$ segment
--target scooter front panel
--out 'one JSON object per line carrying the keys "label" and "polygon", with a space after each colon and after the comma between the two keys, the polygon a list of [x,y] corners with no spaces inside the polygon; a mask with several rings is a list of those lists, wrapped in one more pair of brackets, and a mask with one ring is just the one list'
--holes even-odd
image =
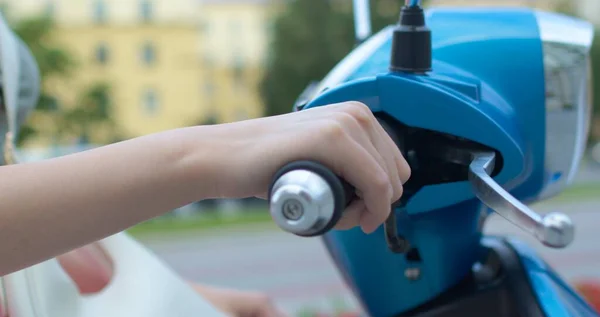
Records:
{"label": "scooter front panel", "polygon": [[[359,229],[344,231],[333,231],[325,236],[324,241],[346,281],[350,285],[365,309],[373,317],[391,317],[421,305],[463,279],[470,271],[472,265],[480,255],[480,247],[479,243],[480,229],[476,214],[480,211],[478,202],[472,201],[461,204],[462,211],[454,213],[452,208],[442,209],[435,212],[411,216],[410,223],[420,230],[415,230],[411,227],[407,227],[408,220],[400,216],[399,228],[419,250],[419,260],[411,261],[405,255],[391,253],[386,245],[382,227],[368,236]],[[470,234],[468,238],[452,238],[457,232]]]}
{"label": "scooter front panel", "polygon": [[[534,11],[527,9],[433,9],[428,12],[427,24],[433,31],[433,72],[412,74],[388,71],[392,41],[392,29],[385,29],[361,46],[333,70],[311,97],[299,103],[296,109],[304,109],[347,101],[360,101],[368,105],[377,116],[399,126],[408,138],[423,131],[440,136],[451,144],[450,153],[467,144],[475,145],[475,150],[498,156],[496,175],[490,171],[486,177],[493,179],[496,191],[512,197],[514,201],[536,199],[545,186],[546,92],[542,43],[538,22]],[[401,314],[431,301],[465,279],[481,254],[481,217],[490,211],[475,198],[475,189],[464,179],[428,183],[415,191],[405,207],[393,210],[399,234],[406,238],[412,248],[407,254],[394,253],[388,248],[382,227],[372,235],[365,235],[358,229],[343,232],[333,231],[325,235],[325,242],[347,282],[373,317],[387,317]],[[534,215],[520,222],[540,227],[544,224]],[[437,152],[430,147],[425,151],[413,148],[415,155]],[[476,196],[485,200],[486,195],[480,191]],[[508,219],[514,209],[504,214]]]}
{"label": "scooter front panel", "polygon": [[599,317],[596,311],[570,286],[542,259],[535,253],[535,251],[521,241],[514,239],[510,239],[509,241],[512,248],[516,250],[524,267],[524,269],[542,309],[545,313],[547,317]]}
{"label": "scooter front panel", "polygon": [[[514,122],[519,132],[507,131],[512,137],[523,140],[522,150],[525,154],[519,175],[504,179],[501,174],[496,180],[520,200],[526,201],[535,198],[541,192],[545,174],[544,168],[545,142],[545,106],[546,92],[542,45],[537,17],[535,11],[525,8],[435,8],[427,10],[427,25],[432,29],[433,73],[425,76],[427,80],[432,76],[439,78],[443,77],[462,82],[477,82],[478,107],[488,105],[497,109],[485,109],[490,116],[495,112],[506,114],[505,118]],[[358,48],[338,65],[322,82],[316,92],[318,94],[347,82],[371,78],[389,73],[390,52],[392,45],[392,26],[382,30]],[[404,92],[405,98],[396,95],[399,104],[406,102],[406,98],[424,100],[428,97]]]}

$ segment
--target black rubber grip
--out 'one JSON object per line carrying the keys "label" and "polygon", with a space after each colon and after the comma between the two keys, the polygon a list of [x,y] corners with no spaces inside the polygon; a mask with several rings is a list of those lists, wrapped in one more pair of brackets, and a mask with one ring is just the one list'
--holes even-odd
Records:
{"label": "black rubber grip", "polygon": [[273,180],[269,188],[269,197],[271,197],[272,191],[276,181],[283,175],[294,170],[307,170],[315,173],[321,176],[329,185],[333,193],[334,199],[334,213],[332,218],[322,230],[308,235],[297,234],[295,235],[306,237],[311,237],[323,235],[335,227],[335,226],[341,218],[345,209],[355,198],[355,188],[346,181],[339,177],[328,168],[318,162],[310,161],[297,161],[288,164],[283,167],[274,175]]}

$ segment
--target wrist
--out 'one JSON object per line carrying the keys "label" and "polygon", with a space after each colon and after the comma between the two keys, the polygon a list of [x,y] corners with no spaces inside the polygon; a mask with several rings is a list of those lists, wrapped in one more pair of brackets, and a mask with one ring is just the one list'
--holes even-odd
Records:
{"label": "wrist", "polygon": [[258,187],[264,187],[261,180],[261,165],[264,161],[264,152],[268,152],[261,143],[253,135],[257,133],[256,126],[248,122],[238,122],[225,124],[193,127],[189,129],[194,132],[189,133],[192,137],[186,147],[190,149],[189,154],[191,164],[190,168],[197,184],[201,184],[203,195],[202,199],[234,199],[254,196],[254,190]]}
{"label": "wrist", "polygon": [[198,126],[181,129],[183,141],[177,145],[177,157],[174,162],[178,165],[178,172],[189,190],[191,195],[195,201],[206,199],[226,198],[228,196],[224,192],[221,185],[224,175],[223,171],[227,169],[228,160],[226,152],[225,141],[218,125],[213,126]]}

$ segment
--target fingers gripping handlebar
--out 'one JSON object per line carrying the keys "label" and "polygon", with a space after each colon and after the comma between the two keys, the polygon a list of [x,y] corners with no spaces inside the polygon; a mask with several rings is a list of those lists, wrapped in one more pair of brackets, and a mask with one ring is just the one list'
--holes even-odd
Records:
{"label": "fingers gripping handlebar", "polygon": [[[517,226],[533,235],[546,246],[557,248],[564,248],[572,242],[574,237],[574,227],[569,217],[561,213],[552,213],[542,217],[516,199],[491,178],[499,169],[499,158],[495,151],[460,138],[429,132],[417,137],[418,133],[411,133],[411,137],[421,138],[412,143],[406,138],[399,142],[398,136],[404,134],[383,126],[398,145],[413,170],[411,178],[405,185],[403,198],[394,206],[403,207],[416,192],[424,186],[446,182],[469,181],[474,194],[487,206]],[[346,208],[355,197],[355,189],[349,184],[326,167],[316,162],[306,161],[299,161],[288,164],[277,172],[269,192],[270,212],[277,225],[286,231],[306,237],[323,235],[336,226]],[[410,247],[409,242],[397,233],[396,213],[392,211],[384,224],[386,241],[391,251],[397,253],[406,253]]]}
{"label": "fingers gripping handlebar", "polygon": [[[356,196],[354,187],[346,181],[339,177],[328,168],[318,162],[308,161],[298,161],[287,164],[275,174],[273,182],[269,189],[270,213],[277,225],[284,230],[299,236],[309,237],[322,235],[333,229],[342,217],[344,211]],[[391,212],[384,225],[387,243],[391,250],[398,253],[408,252],[409,246],[407,241],[397,233],[395,213]],[[379,120],[380,124],[402,151],[404,146],[393,129],[384,120]],[[405,198],[410,195],[404,194]]]}

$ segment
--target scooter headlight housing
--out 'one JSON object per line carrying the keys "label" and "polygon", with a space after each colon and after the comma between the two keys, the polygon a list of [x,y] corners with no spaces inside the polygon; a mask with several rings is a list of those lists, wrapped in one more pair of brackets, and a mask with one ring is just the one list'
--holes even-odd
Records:
{"label": "scooter headlight housing", "polygon": [[572,182],[577,172],[586,147],[590,124],[592,105],[592,83],[590,50],[594,35],[594,28],[590,23],[565,16],[540,12],[536,12],[543,48],[543,56],[545,76],[546,98],[546,138],[544,186],[538,198],[540,200],[549,198],[559,193]]}

